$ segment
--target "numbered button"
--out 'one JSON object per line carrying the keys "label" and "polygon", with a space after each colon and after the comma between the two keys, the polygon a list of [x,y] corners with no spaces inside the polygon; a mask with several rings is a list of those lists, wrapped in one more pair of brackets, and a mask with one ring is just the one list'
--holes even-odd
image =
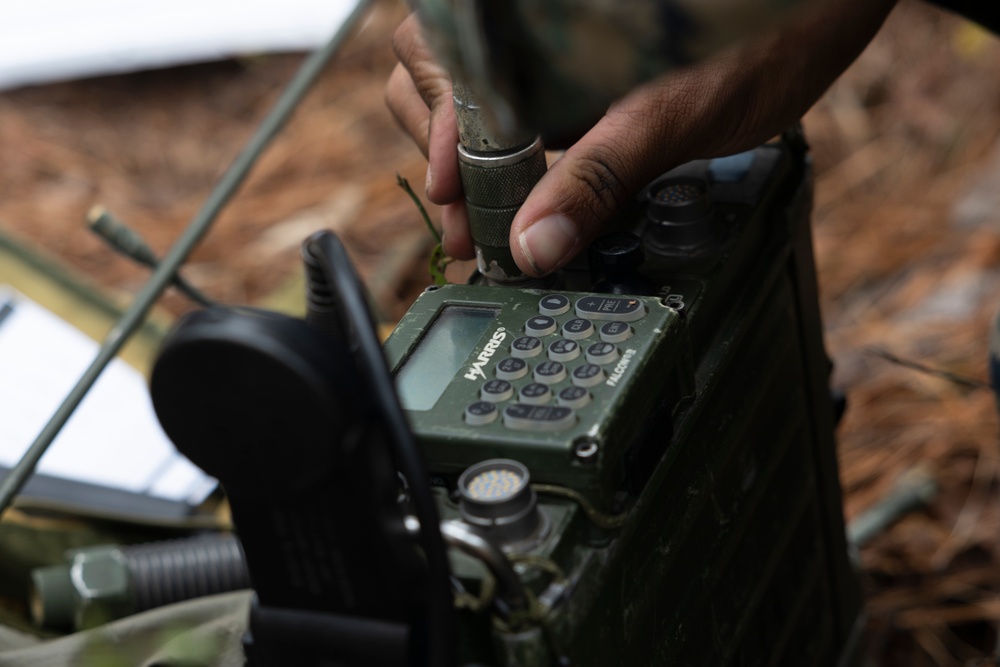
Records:
{"label": "numbered button", "polygon": [[556,321],[553,317],[545,315],[540,315],[528,319],[525,325],[525,332],[532,336],[545,336],[555,332],[557,326]]}
{"label": "numbered button", "polygon": [[586,405],[590,400],[590,395],[586,388],[578,386],[571,386],[562,389],[557,396],[557,401],[559,405],[578,409]]}
{"label": "numbered button", "polygon": [[599,333],[601,340],[608,343],[619,343],[623,342],[632,336],[632,329],[627,323],[620,321],[612,321],[606,323],[601,326]]}
{"label": "numbered button", "polygon": [[566,338],[572,340],[580,340],[590,337],[594,332],[594,324],[589,320],[581,318],[574,318],[567,321],[562,328],[562,335]]}
{"label": "numbered button", "polygon": [[551,398],[552,394],[550,388],[544,384],[534,382],[526,385],[519,391],[519,399],[522,403],[534,405],[539,405],[547,403]]}
{"label": "numbered button", "polygon": [[519,358],[528,358],[536,356],[541,352],[543,347],[540,339],[532,336],[522,336],[514,340],[511,345],[511,356]]}
{"label": "numbered button", "polygon": [[493,403],[485,401],[478,401],[467,406],[465,410],[465,422],[474,426],[481,426],[491,423],[497,419],[499,412],[497,406]]}
{"label": "numbered button", "polygon": [[562,363],[554,361],[545,361],[538,365],[534,371],[534,381],[549,385],[555,384],[565,379],[567,375],[565,367]]}
{"label": "numbered button", "polygon": [[504,410],[503,423],[506,427],[514,430],[533,431],[557,431],[572,427],[576,422],[575,411],[571,408],[563,406],[536,406],[520,403],[516,403],[507,406]]}
{"label": "numbered button", "polygon": [[553,342],[548,349],[548,358],[554,361],[563,362],[571,361],[580,355],[580,345],[574,341],[565,339],[560,339]]}
{"label": "numbered button", "polygon": [[539,311],[542,315],[553,316],[561,315],[569,310],[570,306],[570,299],[564,295],[558,294],[550,294],[542,297],[539,303]]}
{"label": "numbered button", "polygon": [[597,365],[591,363],[587,363],[572,370],[572,383],[579,387],[592,387],[602,383],[605,377],[603,370]]}
{"label": "numbered button", "polygon": [[586,355],[587,361],[593,364],[602,365],[608,364],[614,361],[618,358],[618,351],[615,344],[604,342],[596,343],[589,346],[586,351]]}
{"label": "numbered button", "polygon": [[480,398],[484,401],[496,403],[503,402],[509,399],[513,396],[513,387],[511,383],[505,380],[495,379],[484,384],[480,391]]}
{"label": "numbered button", "polygon": [[496,378],[503,380],[514,380],[519,379],[527,375],[528,369],[528,363],[522,359],[509,357],[502,360],[497,364],[496,371]]}
{"label": "numbered button", "polygon": [[627,322],[632,322],[640,319],[646,315],[645,309],[641,301],[635,298],[619,297],[610,297],[591,295],[579,299],[576,303],[576,313],[578,317],[607,321],[617,320]]}

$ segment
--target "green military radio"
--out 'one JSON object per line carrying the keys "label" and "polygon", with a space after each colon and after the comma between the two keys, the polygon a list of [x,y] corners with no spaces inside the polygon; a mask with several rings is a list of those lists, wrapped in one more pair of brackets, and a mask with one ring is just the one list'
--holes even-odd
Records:
{"label": "green military radio", "polygon": [[802,136],[792,131],[783,139],[737,156],[687,164],[652,182],[619,218],[619,229],[596,242],[588,255],[544,284],[490,279],[491,270],[509,274],[488,248],[472,283],[427,289],[380,348],[356,277],[336,237],[320,233],[307,241],[304,252],[310,279],[309,312],[305,322],[259,311],[210,309],[187,316],[166,342],[152,379],[153,400],[165,429],[183,453],[221,480],[230,499],[256,595],[244,644],[249,664],[570,666],[707,665],[839,665],[851,660],[860,613],[860,591],[848,557],[833,439],[835,409],[828,386],[829,364],[822,343],[809,224],[812,182]]}

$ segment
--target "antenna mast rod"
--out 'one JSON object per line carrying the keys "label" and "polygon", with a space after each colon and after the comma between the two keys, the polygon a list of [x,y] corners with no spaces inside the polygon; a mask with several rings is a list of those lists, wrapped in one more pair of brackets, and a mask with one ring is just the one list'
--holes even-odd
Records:
{"label": "antenna mast rod", "polygon": [[155,302],[172,282],[178,270],[211,227],[219,213],[233,196],[271,140],[281,131],[296,108],[371,3],[371,0],[358,0],[357,5],[325,46],[309,55],[244,148],[227,170],[196,214],[129,307],[108,334],[94,359],[26,452],[0,483],[0,520],[35,469],[42,456],[106,367],[144,320]]}

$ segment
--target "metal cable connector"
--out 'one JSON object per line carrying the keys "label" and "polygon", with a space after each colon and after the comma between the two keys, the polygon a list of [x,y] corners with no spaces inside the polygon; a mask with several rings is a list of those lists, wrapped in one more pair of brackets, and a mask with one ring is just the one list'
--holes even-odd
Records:
{"label": "metal cable connector", "polygon": [[33,622],[39,627],[60,630],[82,630],[142,611],[185,600],[250,587],[249,575],[236,537],[229,533],[125,546],[111,545],[93,546],[70,551],[67,564],[38,568],[32,571],[31,602],[30,609]]}
{"label": "metal cable connector", "polygon": [[[139,233],[135,231],[102,207],[98,206],[91,209],[87,215],[88,227],[114,250],[133,261],[156,270],[160,263],[160,259]],[[171,284],[193,301],[205,307],[219,305],[178,274],[174,274]]]}
{"label": "metal cable connector", "polygon": [[509,239],[513,219],[535,185],[546,172],[546,160],[541,140],[531,135],[507,136],[495,130],[470,89],[459,81],[454,81],[453,96],[460,137],[459,164],[470,228],[479,270],[489,283],[521,286],[532,281],[516,264],[511,253]]}

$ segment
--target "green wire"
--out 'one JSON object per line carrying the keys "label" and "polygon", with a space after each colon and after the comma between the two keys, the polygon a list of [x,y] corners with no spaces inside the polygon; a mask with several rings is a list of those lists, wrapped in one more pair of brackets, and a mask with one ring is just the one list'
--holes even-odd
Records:
{"label": "green wire", "polygon": [[426,209],[419,198],[413,190],[406,178],[397,173],[396,175],[397,183],[411,199],[417,207],[427,228],[435,240],[438,244],[442,243],[442,237],[433,224]]}
{"label": "green wire", "polygon": [[604,530],[615,530],[624,526],[628,518],[628,513],[613,515],[605,514],[596,509],[585,496],[570,488],[546,484],[532,484],[532,488],[539,494],[554,495],[574,501],[579,505],[589,520],[597,527]]}

